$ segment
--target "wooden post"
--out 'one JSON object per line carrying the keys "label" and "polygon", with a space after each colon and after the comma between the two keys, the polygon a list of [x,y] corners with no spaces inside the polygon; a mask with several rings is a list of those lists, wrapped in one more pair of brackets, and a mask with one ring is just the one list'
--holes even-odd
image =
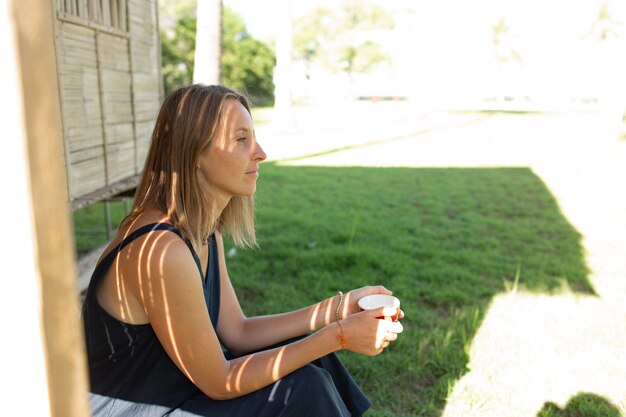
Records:
{"label": "wooden post", "polygon": [[276,66],[274,70],[275,100],[272,122],[274,129],[281,131],[289,131],[293,130],[295,125],[292,107],[291,84],[291,73],[292,35],[292,25],[291,0],[281,0],[276,8],[276,22],[275,26],[276,30]]}
{"label": "wooden post", "polygon": [[221,76],[220,72],[221,52],[222,12],[222,0],[202,0],[197,2],[197,25],[193,82],[207,84],[219,84]]}
{"label": "wooden post", "polygon": [[105,200],[103,206],[104,206],[105,224],[105,233],[106,239],[107,241],[111,240],[112,234],[112,224],[110,208],[110,200]]}
{"label": "wooden post", "polygon": [[82,330],[79,319],[74,249],[64,167],[59,90],[56,69],[53,23],[55,7],[51,0],[1,0],[0,5],[0,51],[2,92],[0,99],[6,121],[2,122],[5,137],[0,163],[3,198],[2,212],[4,239],[2,245],[2,267],[6,276],[2,281],[0,321],[3,337],[1,360],[3,414],[66,417],[88,416],[87,392],[88,387]]}

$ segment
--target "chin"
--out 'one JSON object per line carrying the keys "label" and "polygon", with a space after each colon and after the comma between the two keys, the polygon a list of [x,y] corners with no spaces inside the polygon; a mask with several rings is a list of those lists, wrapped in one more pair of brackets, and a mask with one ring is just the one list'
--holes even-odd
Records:
{"label": "chin", "polygon": [[236,196],[245,197],[252,196],[254,195],[256,191],[256,186],[254,189],[240,190],[241,191],[235,194]]}

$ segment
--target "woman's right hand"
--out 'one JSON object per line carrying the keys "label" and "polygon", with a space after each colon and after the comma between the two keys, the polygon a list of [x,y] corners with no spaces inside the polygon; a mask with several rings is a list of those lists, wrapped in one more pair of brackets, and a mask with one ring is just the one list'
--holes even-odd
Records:
{"label": "woman's right hand", "polygon": [[351,351],[371,356],[377,355],[393,341],[397,339],[399,333],[403,332],[403,327],[400,322],[396,322],[386,319],[378,318],[380,317],[394,315],[387,312],[388,308],[382,307],[376,309],[363,311],[352,315],[340,321],[340,327],[339,332],[342,333],[344,348]]}

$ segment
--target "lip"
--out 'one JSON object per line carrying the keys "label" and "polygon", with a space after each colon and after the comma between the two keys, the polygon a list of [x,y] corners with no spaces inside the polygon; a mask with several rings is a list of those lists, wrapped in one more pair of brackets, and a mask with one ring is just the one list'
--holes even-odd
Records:
{"label": "lip", "polygon": [[252,170],[254,171],[249,171],[244,174],[249,175],[253,175],[257,176],[259,175],[259,171],[257,170]]}

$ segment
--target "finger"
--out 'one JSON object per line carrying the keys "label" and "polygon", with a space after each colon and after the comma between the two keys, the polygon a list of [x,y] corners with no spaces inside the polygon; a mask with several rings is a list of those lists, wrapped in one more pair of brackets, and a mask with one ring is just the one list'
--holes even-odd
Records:
{"label": "finger", "polygon": [[389,307],[378,307],[378,308],[367,310],[366,311],[371,315],[378,318],[389,318],[389,319],[396,316],[398,312],[397,308]]}
{"label": "finger", "polygon": [[390,342],[397,340],[398,335],[397,333],[389,332],[388,333],[386,339],[389,343]]}
{"label": "finger", "polygon": [[393,307],[384,307],[383,314],[386,317],[396,317],[398,313],[398,309]]}
{"label": "finger", "polygon": [[385,312],[387,311],[388,313],[389,308],[383,307],[379,307],[377,308],[369,310],[365,310],[369,313],[370,316],[377,317],[381,317],[385,316]]}
{"label": "finger", "polygon": [[398,322],[387,322],[387,331],[390,332],[398,334],[403,332],[403,327],[402,323]]}
{"label": "finger", "polygon": [[379,286],[375,286],[374,288],[378,294],[392,295],[393,292],[389,290],[385,287],[381,285],[377,285]]}
{"label": "finger", "polygon": [[398,315],[398,319],[401,319],[405,317],[405,315],[403,310],[400,310]]}

